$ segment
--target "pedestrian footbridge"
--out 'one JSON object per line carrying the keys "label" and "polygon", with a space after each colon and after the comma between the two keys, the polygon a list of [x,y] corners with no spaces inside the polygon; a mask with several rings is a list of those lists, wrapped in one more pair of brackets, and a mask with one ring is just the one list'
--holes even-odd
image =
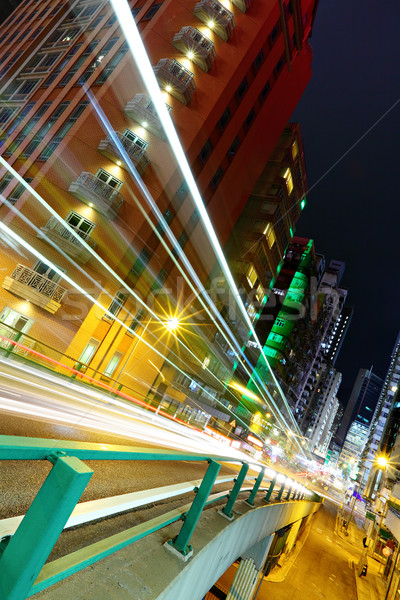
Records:
{"label": "pedestrian footbridge", "polygon": [[[250,600],[261,576],[290,539],[293,546],[300,527],[319,509],[321,498],[284,477],[239,458],[193,454],[167,450],[96,444],[0,435],[0,460],[47,460],[54,465],[25,516],[0,522],[0,600],[23,600],[31,596],[52,600],[202,600],[219,577],[239,558],[240,562],[227,599]],[[93,473],[86,460],[204,461],[207,467],[202,480],[158,488],[110,499],[78,504],[79,499]],[[175,498],[174,508],[145,520],[136,512],[133,526],[86,545],[78,544],[77,548],[53,560],[48,557],[66,527],[86,527],[85,523],[117,513],[167,499]],[[231,477],[218,477],[221,464],[237,463],[237,474]],[[194,499],[182,506],[176,506],[176,498],[189,491]]]}

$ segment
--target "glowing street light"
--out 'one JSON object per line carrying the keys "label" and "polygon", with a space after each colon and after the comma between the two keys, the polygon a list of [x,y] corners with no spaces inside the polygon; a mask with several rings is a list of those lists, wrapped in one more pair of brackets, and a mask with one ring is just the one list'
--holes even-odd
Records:
{"label": "glowing street light", "polygon": [[167,328],[171,331],[174,331],[178,329],[180,324],[178,319],[176,317],[172,317],[168,319],[165,324]]}
{"label": "glowing street light", "polygon": [[384,456],[380,456],[376,458],[376,463],[378,467],[385,470],[389,463],[388,459]]}

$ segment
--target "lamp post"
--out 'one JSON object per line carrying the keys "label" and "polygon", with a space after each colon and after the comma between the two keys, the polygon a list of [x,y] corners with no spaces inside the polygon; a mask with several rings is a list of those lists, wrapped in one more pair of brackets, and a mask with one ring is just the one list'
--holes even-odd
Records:
{"label": "lamp post", "polygon": [[[358,486],[358,489],[353,498],[351,509],[349,516],[346,522],[345,529],[347,533],[348,528],[354,509],[358,493],[361,489],[363,483],[366,470],[368,466],[365,466],[362,472],[361,480]],[[388,459],[382,455],[375,457],[374,461],[378,469],[382,469],[380,470],[385,471],[389,463]]]}

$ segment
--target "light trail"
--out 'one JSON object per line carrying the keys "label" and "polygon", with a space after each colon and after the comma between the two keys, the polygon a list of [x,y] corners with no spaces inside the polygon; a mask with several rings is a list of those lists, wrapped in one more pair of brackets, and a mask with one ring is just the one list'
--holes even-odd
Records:
{"label": "light trail", "polygon": [[[48,210],[52,215],[56,217],[59,222],[65,225],[64,221],[47,203],[28,183],[24,181],[18,173],[0,157],[0,162],[10,171],[12,175],[16,177],[18,181],[23,184],[36,199],[40,201],[40,204]],[[125,289],[131,293],[150,313],[156,320],[162,324],[164,324],[163,320],[136,294],[134,290],[127,285],[111,268],[108,264],[95,253],[91,247],[87,246],[86,241],[85,244],[93,255],[101,261],[102,265],[106,266],[108,271],[123,285]],[[72,285],[82,293],[83,288],[79,286],[71,279],[66,276],[64,272],[60,270],[57,266],[43,255],[40,252],[36,257],[48,264],[63,278],[70,281]],[[171,361],[163,354],[154,349],[154,347],[143,339],[140,335],[135,332],[132,333],[147,345],[149,349],[153,349],[163,358],[183,374],[187,374]],[[7,226],[4,225],[9,235],[15,239],[24,247],[34,254],[32,246],[25,242]],[[125,322],[123,322],[109,313],[108,309],[99,303],[91,296],[85,292],[86,297],[99,306],[107,314],[119,322],[120,325],[126,329],[129,329]],[[31,222],[27,217],[15,209],[14,205],[10,205],[10,208],[31,227],[38,233],[39,231],[38,227]],[[202,360],[198,358],[178,336],[172,332],[171,333],[175,338],[193,357],[199,365],[202,365]],[[179,360],[178,356],[152,332],[148,332],[158,341],[161,341],[162,345]],[[275,409],[275,415],[278,421],[282,421],[283,418],[274,402]],[[207,367],[207,370],[212,377],[216,379],[219,384],[222,384],[221,380],[209,369]],[[85,275],[87,275],[85,271],[68,257],[69,261]],[[176,264],[185,278],[186,281],[191,285],[185,274],[178,263],[173,256],[173,258]],[[236,419],[244,425],[247,424],[233,412],[227,409]],[[88,278],[102,291],[104,291],[95,280],[91,277]],[[81,240],[80,236],[71,228],[68,226],[72,233]],[[198,386],[208,395],[210,394],[207,389],[200,385]],[[59,249],[52,241],[47,238],[47,239],[55,249]],[[130,162],[129,156],[125,156],[125,161]],[[251,377],[251,373],[246,369],[247,374]],[[227,408],[218,399],[217,402]],[[118,138],[116,138],[116,143],[120,144]],[[121,145],[121,152],[125,152],[125,151]],[[197,291],[192,286],[191,287],[192,291]],[[150,220],[151,225],[155,230],[154,226]],[[228,344],[229,340],[224,336]],[[231,393],[229,389],[227,389],[227,393]],[[235,351],[230,344],[229,344],[233,351]],[[235,356],[239,357],[236,351]],[[134,166],[132,165],[133,170],[135,170]],[[286,422],[282,423],[287,426]],[[111,299],[111,295],[107,294]],[[233,398],[236,399],[236,398],[233,394]],[[147,217],[146,213],[144,212],[145,216]],[[141,209],[140,203],[138,203]],[[218,326],[217,323],[213,322]],[[166,249],[170,252],[168,248]],[[202,305],[206,308],[204,304]],[[261,389],[260,392],[262,394]]]}
{"label": "light trail", "polygon": [[[60,270],[58,266],[53,263],[46,257],[18,235],[5,224],[0,221],[0,229],[9,236],[16,241],[23,247],[29,251],[38,259],[52,267],[57,274],[97,306],[106,314],[126,329],[128,329],[127,325],[116,316],[111,313],[107,308],[87,292],[64,272]],[[186,372],[158,350],[152,344],[133,332],[144,344],[167,362],[182,374],[186,376]],[[237,420],[246,425],[244,421],[229,409],[227,409]],[[196,359],[199,364],[203,362],[190,350],[185,346],[188,350]],[[208,395],[211,395],[206,388],[201,385],[198,386]],[[176,356],[172,350],[168,347],[168,351]],[[32,349],[26,348],[29,353]],[[162,321],[157,315],[157,320]],[[156,314],[151,311],[152,314]],[[156,339],[159,340],[158,336]],[[220,380],[217,379],[221,384]],[[217,377],[213,374],[215,378]]]}
{"label": "light trail", "polygon": [[[142,71],[141,64],[137,59],[127,31],[125,31],[126,38],[130,45],[139,70],[146,83],[158,111],[158,103],[161,107],[160,117],[170,142],[171,148],[176,157],[191,191],[193,198],[201,216],[211,243],[232,291],[239,308],[243,315],[245,320],[257,342],[262,355],[274,380],[275,384],[281,395],[281,398],[296,429],[297,427],[288,405],[281,389],[277,381],[270,368],[262,348],[256,335],[252,323],[242,302],[238,291],[212,226],[193,177],[171,120],[165,108],[160,92],[145,51],[143,47],[133,19],[128,8],[128,13],[133,24],[133,30],[137,36],[140,42],[138,51],[142,49],[145,54],[150,71]],[[247,375],[258,378],[256,385],[262,396],[263,392],[267,395],[269,404],[274,407],[277,419],[285,425],[288,425],[285,418],[281,413],[270,392],[261,379],[254,371],[254,367],[240,349],[238,344],[227,324],[222,318],[216,307],[209,297],[188,260],[180,248],[176,238],[171,237],[172,232],[167,225],[166,229],[170,237],[174,250],[178,252],[181,259],[190,273],[196,280],[200,293],[205,296],[213,312],[234,342],[236,348],[232,347],[231,343],[227,340],[231,347],[237,357],[242,356],[252,370],[251,374],[246,367]],[[38,201],[65,227],[65,222],[59,216],[12,168],[0,157],[0,161],[8,170],[13,172],[14,177],[27,188]],[[86,243],[75,231],[68,227],[74,237],[79,238],[80,243],[116,278],[115,273]],[[141,180],[132,164],[133,169],[131,169],[134,174],[137,181],[145,192],[147,199],[152,201],[153,209],[156,213],[158,209]],[[103,310],[107,314],[111,316],[108,310],[81,289],[76,284],[72,283],[72,285]],[[129,287],[129,292],[141,302],[144,307],[151,312],[155,319],[162,321]],[[198,364],[202,364],[202,361],[175,335],[178,342],[191,354]],[[72,282],[64,273],[57,269],[56,265],[50,264],[60,276],[66,280]],[[178,370],[185,374],[178,366],[162,354],[157,353]],[[221,382],[212,371],[207,368],[208,373],[212,376],[220,383]],[[127,3],[112,3],[117,4],[120,8],[124,7],[127,8]],[[49,264],[49,261],[40,254],[40,259]],[[115,318],[123,327],[127,328],[127,326],[119,320]],[[124,21],[121,21],[121,28],[124,29]],[[164,220],[159,210],[159,219]],[[151,347],[143,338],[142,340],[147,346]],[[121,280],[120,282],[127,288],[126,283]],[[148,79],[151,79],[152,83],[149,87]],[[117,138],[114,142],[121,146]],[[155,89],[157,98],[152,95]],[[79,269],[87,275],[79,266],[74,263]],[[215,325],[219,328],[214,318],[212,316]],[[113,133],[109,125],[108,132]],[[116,6],[113,7],[118,12]],[[206,389],[203,390],[208,393]],[[152,224],[154,230],[154,224]]]}
{"label": "light trail", "polygon": [[[0,399],[0,409],[5,412],[37,419],[41,421],[64,425],[75,426],[78,418],[79,426],[148,443],[200,453],[208,452],[213,453],[220,452],[223,446],[225,455],[235,458],[245,457],[249,460],[248,456],[233,448],[228,447],[203,433],[180,424],[166,421],[160,416],[147,413],[142,409],[108,397],[103,397],[92,390],[87,390],[69,381],[65,382],[54,376],[42,373],[24,365],[12,365],[0,358],[0,377],[2,392]],[[15,368],[25,375],[24,381],[11,371]],[[5,397],[9,394],[19,393],[20,399]]]}
{"label": "light trail", "polygon": [[[256,372],[254,367],[244,353],[235,337],[202,284],[186,255],[180,246],[177,240],[139,174],[100,106],[90,90],[85,90],[92,103],[107,135],[111,138],[123,158],[124,162],[128,165],[132,175],[151,209],[155,214],[158,220],[162,222],[166,233],[172,245],[177,251],[188,272],[197,286],[196,289],[192,284],[176,258],[167,245],[147,213],[133,193],[132,196],[137,206],[167,252],[194,293],[200,292],[205,298],[211,309],[230,336],[236,348],[230,342],[200,297],[198,299],[238,359],[244,358],[250,369],[243,365],[247,374],[254,384],[259,392],[263,397],[263,390],[267,395],[269,403],[276,419],[286,428],[290,427],[263,381]],[[199,364],[203,364],[173,331],[171,332],[174,336],[196,360]],[[207,366],[206,371],[221,384],[219,379]],[[287,411],[291,417],[290,407]],[[258,377],[258,383],[253,379]]]}
{"label": "light trail", "polygon": [[[205,207],[182,146],[164,102],[147,53],[128,4],[126,0],[110,0],[137,67],[149,92],[158,115],[161,121],[172,151],[183,174],[205,227],[207,234],[216,254],[217,258],[240,310],[256,342],[267,367],[279,392],[296,431],[300,431],[281,388],[271,368],[243,303],[208,214]],[[274,401],[266,386],[262,386],[270,401]],[[299,446],[300,452],[304,451]]]}

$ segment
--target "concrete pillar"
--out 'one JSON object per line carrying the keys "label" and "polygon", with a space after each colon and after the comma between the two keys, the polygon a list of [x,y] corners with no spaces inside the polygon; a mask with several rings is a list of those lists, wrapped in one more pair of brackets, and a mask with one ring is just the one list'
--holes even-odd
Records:
{"label": "concrete pillar", "polygon": [[225,600],[251,600],[258,580],[258,576],[259,572],[256,568],[253,559],[249,558],[247,559],[243,559],[240,563],[228,594]]}

